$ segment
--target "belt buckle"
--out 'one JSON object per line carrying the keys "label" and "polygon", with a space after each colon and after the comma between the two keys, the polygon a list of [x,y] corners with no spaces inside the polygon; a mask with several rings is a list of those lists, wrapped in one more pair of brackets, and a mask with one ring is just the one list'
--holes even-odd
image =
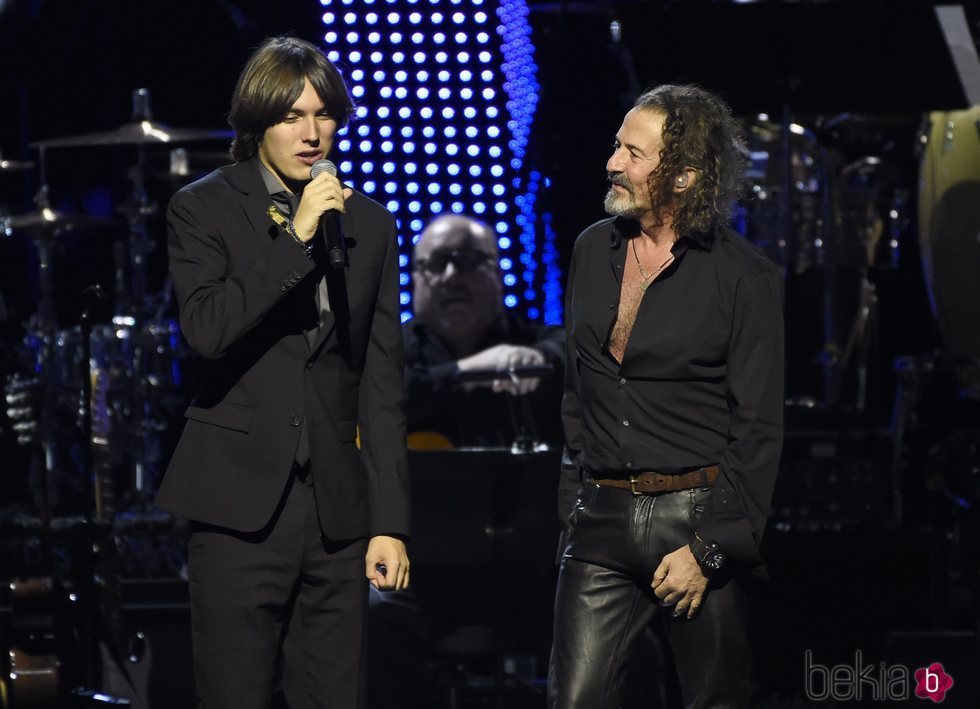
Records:
{"label": "belt buckle", "polygon": [[638,481],[636,477],[631,474],[629,478],[630,491],[634,497],[638,497],[643,493],[636,490],[636,485]]}

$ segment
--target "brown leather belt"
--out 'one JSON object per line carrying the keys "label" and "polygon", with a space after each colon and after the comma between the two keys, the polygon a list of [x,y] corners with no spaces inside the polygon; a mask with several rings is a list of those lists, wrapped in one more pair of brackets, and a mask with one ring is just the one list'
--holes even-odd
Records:
{"label": "brown leather belt", "polygon": [[712,465],[682,474],[665,474],[654,472],[647,472],[624,479],[604,479],[590,480],[594,485],[630,490],[634,495],[647,494],[654,494],[713,486],[720,472],[720,467],[716,465]]}

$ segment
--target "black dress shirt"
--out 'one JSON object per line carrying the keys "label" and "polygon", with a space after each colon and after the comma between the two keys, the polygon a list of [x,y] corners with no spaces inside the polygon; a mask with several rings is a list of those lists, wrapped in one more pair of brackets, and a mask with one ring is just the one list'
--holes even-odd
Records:
{"label": "black dress shirt", "polygon": [[[492,392],[485,388],[476,388],[468,392],[461,385],[456,360],[447,346],[416,318],[403,324],[406,365],[405,377],[408,432],[433,431],[443,434],[456,446],[510,446],[516,437],[509,407],[518,404],[510,394]],[[520,345],[537,349],[554,368],[551,376],[542,377],[538,389],[526,396],[540,442],[561,445],[561,423],[559,414],[565,354],[564,331],[559,327],[545,326],[525,320],[506,310],[479,342],[478,351],[500,344]]]}
{"label": "black dress shirt", "polygon": [[696,527],[702,538],[720,543],[733,562],[761,565],[758,550],[776,477],[782,442],[784,333],[781,272],[764,255],[735,232],[721,227],[712,234],[680,237],[673,247],[674,262],[646,289],[620,365],[608,351],[609,338],[618,310],[628,240],[638,233],[635,221],[609,218],[588,228],[576,241],[569,274],[566,308],[568,363],[562,413],[567,444],[559,500],[563,520],[570,512],[582,478],[623,478],[645,471],[679,473],[716,463],[723,469]]}

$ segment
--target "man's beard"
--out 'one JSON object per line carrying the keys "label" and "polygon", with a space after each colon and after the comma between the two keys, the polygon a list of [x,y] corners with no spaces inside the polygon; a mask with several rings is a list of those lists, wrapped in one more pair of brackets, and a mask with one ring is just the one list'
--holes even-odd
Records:
{"label": "man's beard", "polygon": [[612,186],[605,195],[604,204],[605,211],[612,216],[631,218],[638,218],[641,210],[637,207],[636,196],[633,187],[622,173],[610,173],[608,176],[609,182],[620,187],[625,192],[618,192]]}
{"label": "man's beard", "polygon": [[617,193],[614,189],[610,188],[605,197],[604,202],[604,208],[607,213],[612,216],[632,218],[636,218],[639,214],[634,195],[631,191],[625,194]]}

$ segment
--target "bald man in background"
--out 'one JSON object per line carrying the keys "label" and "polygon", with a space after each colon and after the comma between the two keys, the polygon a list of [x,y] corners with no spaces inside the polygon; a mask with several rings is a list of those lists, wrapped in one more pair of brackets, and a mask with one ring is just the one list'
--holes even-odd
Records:
{"label": "bald man in background", "polygon": [[[415,318],[403,326],[406,360],[405,378],[409,431],[433,431],[443,434],[456,446],[509,446],[516,438],[505,396],[528,395],[538,440],[557,445],[561,440],[559,412],[565,351],[563,330],[528,321],[503,305],[502,273],[499,265],[496,235],[488,225],[463,215],[449,215],[436,218],[426,227],[415,246],[413,277]],[[545,378],[503,379],[476,383],[463,381],[466,373],[482,370],[501,370],[550,364],[555,371]]]}

